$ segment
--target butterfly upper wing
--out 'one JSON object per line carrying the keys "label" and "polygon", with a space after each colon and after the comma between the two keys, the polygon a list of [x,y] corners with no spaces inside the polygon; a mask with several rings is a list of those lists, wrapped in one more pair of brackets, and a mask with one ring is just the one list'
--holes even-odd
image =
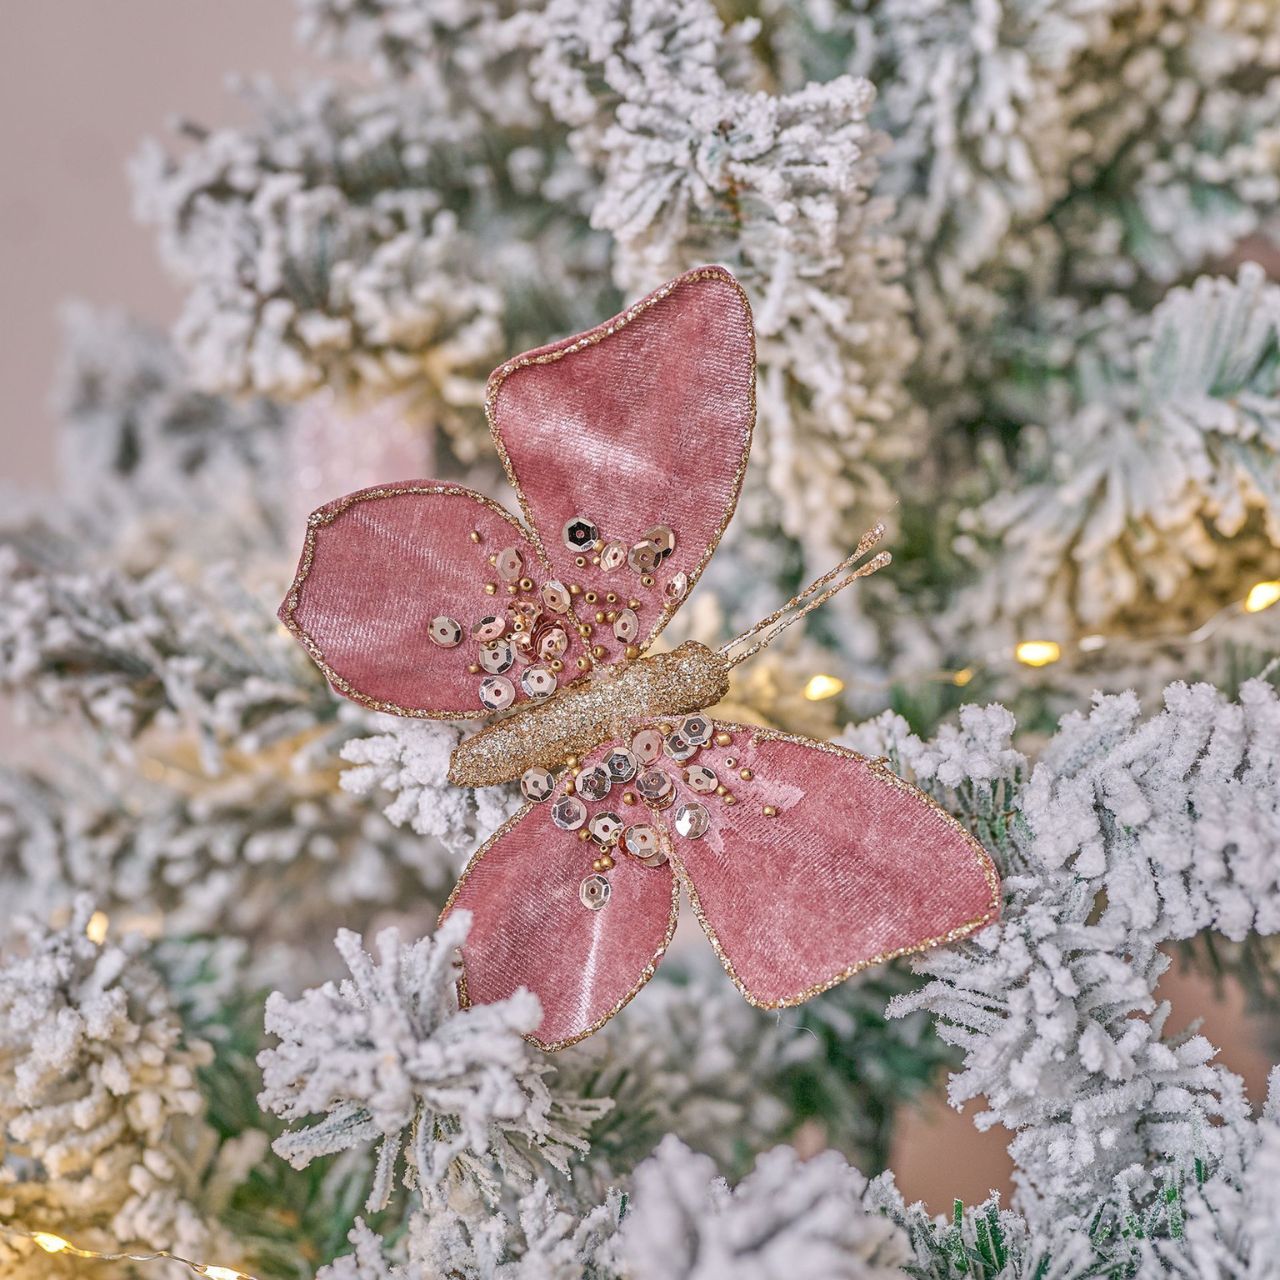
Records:
{"label": "butterfly upper wing", "polygon": [[[463,964],[462,996],[464,1004],[494,1003],[523,986],[538,995],[544,1015],[533,1040],[543,1048],[555,1050],[583,1039],[620,1010],[653,975],[674,931],[679,908],[679,887],[670,865],[647,866],[615,849],[615,865],[605,874],[610,894],[604,906],[595,910],[583,903],[582,887],[600,850],[593,840],[579,840],[577,830],[561,830],[551,819],[554,803],[565,791],[561,784],[547,801],[524,807],[478,850],[464,871],[440,918],[459,908],[472,912],[472,927],[461,951]],[[616,806],[620,816],[627,812],[617,797],[588,805],[592,817]],[[610,749],[605,743],[592,759]]]}
{"label": "butterfly upper wing", "polygon": [[696,797],[712,812],[709,830],[699,839],[674,838],[674,857],[699,919],[731,978],[752,1003],[773,1009],[802,1002],[869,965],[962,937],[995,920],[1000,908],[999,878],[988,854],[962,826],[912,786],[881,767],[843,748],[748,726],[716,724],[733,738],[728,746],[707,745],[694,762],[711,769],[727,786],[735,801],[728,807],[713,795]]}
{"label": "butterfly upper wing", "polygon": [[[430,481],[412,481],[362,490],[332,502],[311,514],[296,577],[279,611],[283,623],[300,640],[337,691],[376,710],[413,717],[466,718],[489,714],[480,697],[480,684],[492,674],[510,682],[514,701],[526,696],[520,684],[521,663],[500,672],[474,671],[480,646],[471,629],[484,616],[503,616],[513,601],[506,582],[488,558],[515,549],[533,587],[515,598],[535,600],[548,574],[521,524],[498,504],[467,488]],[[453,619],[462,633],[457,643],[441,644],[431,639],[433,618]],[[569,667],[580,643],[571,620],[565,619],[563,659]]]}
{"label": "butterfly upper wing", "polygon": [[[558,578],[595,592],[602,609],[610,592],[619,607],[635,599],[636,635],[629,641],[598,625],[592,638],[612,658],[629,642],[643,650],[666,624],[704,568],[733,513],[745,470],[755,416],[755,349],[750,307],[740,286],[724,268],[706,267],[685,273],[595,329],[507,361],[490,378],[486,405],[494,437],[528,524]],[[654,527],[665,526],[674,533],[675,549],[654,569],[652,586],[644,586],[639,572],[626,563],[610,571],[564,539],[565,524],[584,516],[604,540],[629,549]]]}

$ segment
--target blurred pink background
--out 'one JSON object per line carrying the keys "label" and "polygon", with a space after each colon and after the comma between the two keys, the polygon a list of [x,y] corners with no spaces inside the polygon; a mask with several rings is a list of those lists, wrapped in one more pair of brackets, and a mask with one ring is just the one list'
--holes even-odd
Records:
{"label": "blurred pink background", "polygon": [[[286,83],[315,64],[292,44],[293,8],[286,0],[231,0],[179,5],[170,0],[61,0],[55,4],[9,4],[5,10],[5,38],[0,44],[0,279],[3,292],[0,344],[0,384],[4,392],[2,479],[9,484],[47,486],[53,480],[53,422],[47,403],[57,355],[59,304],[72,297],[118,306],[149,320],[166,324],[176,314],[178,295],[157,260],[150,234],[132,223],[125,165],[144,134],[161,132],[176,112],[216,124],[241,119],[240,105],[224,90],[228,72],[267,72]],[[943,1213],[957,1196],[974,1203],[993,1187],[1008,1191],[1007,1133],[980,1133],[939,1099],[904,1123],[893,1163],[901,1191]],[[1205,1032],[1246,1080],[1255,1104],[1263,1096],[1267,1064],[1237,992],[1218,1002],[1208,982],[1175,975],[1166,982],[1177,1028],[1203,1016]]]}

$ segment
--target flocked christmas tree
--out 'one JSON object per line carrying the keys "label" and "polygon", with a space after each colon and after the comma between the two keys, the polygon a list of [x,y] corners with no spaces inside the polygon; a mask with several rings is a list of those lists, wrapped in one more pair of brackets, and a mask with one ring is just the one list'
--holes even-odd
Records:
{"label": "flocked christmas tree", "polygon": [[[924,3],[902,0],[301,0],[301,38],[358,74],[293,93],[252,85],[255,124],[235,130],[190,123],[138,154],[135,193],[188,300],[171,340],[115,315],[71,311],[60,391],[67,457],[62,491],[7,517],[0,535],[0,678],[27,720],[23,758],[0,775],[0,1126],[0,1276],[187,1274],[179,1261],[84,1263],[75,1252],[173,1252],[218,1277],[482,1278],[1274,1276],[1280,1263],[1280,1084],[1253,1100],[1202,1034],[1172,1034],[1158,984],[1175,950],[1238,976],[1267,1013],[1280,1007],[1280,698],[1280,287],[1267,278],[1280,238],[1280,15],[1268,0]],[[782,1021],[747,1007],[697,946],[671,956],[644,998],[583,1045],[547,1057],[523,1039],[541,1016],[533,996],[460,1011],[452,969],[466,916],[429,930],[462,861],[515,807],[512,793],[454,789],[445,777],[457,727],[380,717],[338,700],[273,619],[305,510],[360,483],[433,473],[500,491],[481,404],[484,375],[506,355],[593,324],[678,270],[712,260],[731,267],[753,300],[759,339],[758,428],[742,507],[706,578],[671,630],[720,641],[840,555],[873,516],[887,519],[897,563],[734,684],[732,713],[881,754],[970,827],[1004,874],[1004,918],[968,941],[850,980]],[[1017,1191],[938,1221],[902,1200],[884,1164],[898,1108],[943,1081],[953,1102],[986,1099],[977,1123],[1007,1132]]]}

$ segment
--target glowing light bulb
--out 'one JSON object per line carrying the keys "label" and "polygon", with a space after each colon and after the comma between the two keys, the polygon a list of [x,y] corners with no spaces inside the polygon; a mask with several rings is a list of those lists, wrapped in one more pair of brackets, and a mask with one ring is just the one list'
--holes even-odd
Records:
{"label": "glowing light bulb", "polygon": [[1260,612],[1280,602],[1280,581],[1265,581],[1255,584],[1249,591],[1244,601],[1244,607],[1247,612],[1254,613]]}
{"label": "glowing light bulb", "polygon": [[48,1253],[53,1254],[59,1253],[71,1247],[68,1241],[54,1234],[40,1231],[31,1232],[31,1237],[38,1246]]}
{"label": "glowing light bulb", "polygon": [[837,677],[826,674],[816,674],[810,678],[804,688],[804,697],[811,701],[823,700],[839,694],[845,687],[844,682]]}
{"label": "glowing light bulb", "polygon": [[86,935],[90,941],[97,945],[101,945],[107,936],[109,924],[109,917],[102,910],[95,910],[90,917],[86,925]]}
{"label": "glowing light bulb", "polygon": [[1042,667],[1058,661],[1061,656],[1061,648],[1057,642],[1046,640],[1026,640],[1018,643],[1015,649],[1015,657],[1020,663],[1032,667]]}
{"label": "glowing light bulb", "polygon": [[954,685],[958,687],[966,687],[973,679],[976,671],[971,667],[966,667],[954,672],[951,678]]}
{"label": "glowing light bulb", "polygon": [[206,1264],[199,1268],[200,1273],[211,1278],[211,1280],[248,1280],[244,1273],[232,1268]]}

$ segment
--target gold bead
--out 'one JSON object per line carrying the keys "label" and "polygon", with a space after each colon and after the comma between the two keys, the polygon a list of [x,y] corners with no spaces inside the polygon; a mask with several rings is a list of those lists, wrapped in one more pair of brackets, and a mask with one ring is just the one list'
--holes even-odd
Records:
{"label": "gold bead", "polygon": [[606,615],[604,611],[597,611],[595,614],[595,620],[597,624],[606,622]]}
{"label": "gold bead", "polygon": [[582,587],[578,584],[570,584],[569,588],[569,592],[573,597],[582,593]]}
{"label": "gold bead", "polygon": [[578,757],[575,755],[570,755],[566,757],[565,764],[567,768],[575,768],[578,764]]}
{"label": "gold bead", "polygon": [[635,804],[637,799],[635,793],[628,791],[623,793],[622,799],[624,804],[629,805]]}
{"label": "gold bead", "polygon": [[602,617],[597,614],[598,621],[605,621],[612,623],[615,621],[617,616],[616,611],[610,610]]}
{"label": "gold bead", "polygon": [[592,870],[595,872],[599,872],[603,869],[602,864],[602,859],[598,857],[592,861]]}
{"label": "gold bead", "polygon": [[715,739],[717,745],[722,746],[727,746],[731,744],[733,739],[731,734],[725,731],[721,731],[716,734]]}
{"label": "gold bead", "polygon": [[548,665],[552,671],[558,673],[563,669],[563,661],[557,657],[556,659],[552,659]]}
{"label": "gold bead", "polygon": [[578,629],[578,634],[584,638],[589,637],[592,633],[592,629],[590,625],[586,624],[579,624]]}
{"label": "gold bead", "polygon": [[572,777],[564,780],[563,786],[564,792],[567,795],[573,793],[575,785]]}
{"label": "gold bead", "polygon": [[593,555],[591,559],[592,564],[596,566],[600,565],[600,557]]}
{"label": "gold bead", "polygon": [[736,804],[736,797],[731,794],[728,794],[723,797],[723,802],[726,806]]}
{"label": "gold bead", "polygon": [[590,837],[589,831],[584,827],[579,829],[577,838],[581,841],[587,841]]}
{"label": "gold bead", "polygon": [[597,593],[593,590],[588,590],[584,596],[585,601],[590,604],[595,604],[598,598]]}
{"label": "gold bead", "polygon": [[604,544],[604,540],[601,538],[597,538],[592,544],[592,549],[597,552],[603,550]]}
{"label": "gold bead", "polygon": [[579,656],[576,661],[576,665],[580,671],[586,671],[590,665],[590,660],[584,656]]}
{"label": "gold bead", "polygon": [[492,565],[496,565],[496,561],[497,557],[495,553],[488,555],[488,562]]}
{"label": "gold bead", "polygon": [[469,536],[471,541],[477,544],[482,541],[482,534],[477,530],[472,530]]}
{"label": "gold bead", "polygon": [[715,792],[717,795],[722,797],[728,795],[728,789],[723,783],[716,786]]}
{"label": "gold bead", "polygon": [[640,651],[638,647],[634,645],[628,645],[624,651],[625,656],[627,659],[634,660],[639,656]]}
{"label": "gold bead", "polygon": [[476,664],[469,664],[468,669],[469,674],[478,674],[481,668]]}
{"label": "gold bead", "polygon": [[775,817],[778,811],[775,806],[769,805],[765,805],[762,810],[764,817]]}
{"label": "gold bead", "polygon": [[606,603],[615,603],[617,599],[616,593],[612,592],[608,592],[606,595]]}
{"label": "gold bead", "polygon": [[739,772],[740,778],[744,780],[750,780],[754,777],[752,771],[748,768],[742,768]]}
{"label": "gold bead", "polygon": [[606,653],[604,646],[598,644],[593,646],[591,652],[593,657],[597,659],[601,659],[605,657]]}
{"label": "gold bead", "polygon": [[580,568],[585,567],[587,562],[585,557],[580,555],[575,557],[575,565]]}
{"label": "gold bead", "polygon": [[650,574],[643,574],[641,577],[641,582],[644,587],[652,587],[654,584],[654,577]]}
{"label": "gold bead", "polygon": [[513,596],[517,594],[519,590],[519,587],[517,583],[512,583],[508,585],[507,590],[508,594]]}
{"label": "gold bead", "polygon": [[532,579],[528,577],[522,577],[519,581],[519,585],[520,589],[527,592],[532,590],[534,585]]}
{"label": "gold bead", "polygon": [[615,864],[613,858],[608,854],[604,854],[598,859],[599,865],[598,870],[605,871],[612,869]]}
{"label": "gold bead", "polygon": [[641,602],[636,599],[632,598],[628,600],[628,607],[634,610],[641,607]]}
{"label": "gold bead", "polygon": [[487,595],[495,595],[497,592],[497,583],[485,583],[484,590]]}

